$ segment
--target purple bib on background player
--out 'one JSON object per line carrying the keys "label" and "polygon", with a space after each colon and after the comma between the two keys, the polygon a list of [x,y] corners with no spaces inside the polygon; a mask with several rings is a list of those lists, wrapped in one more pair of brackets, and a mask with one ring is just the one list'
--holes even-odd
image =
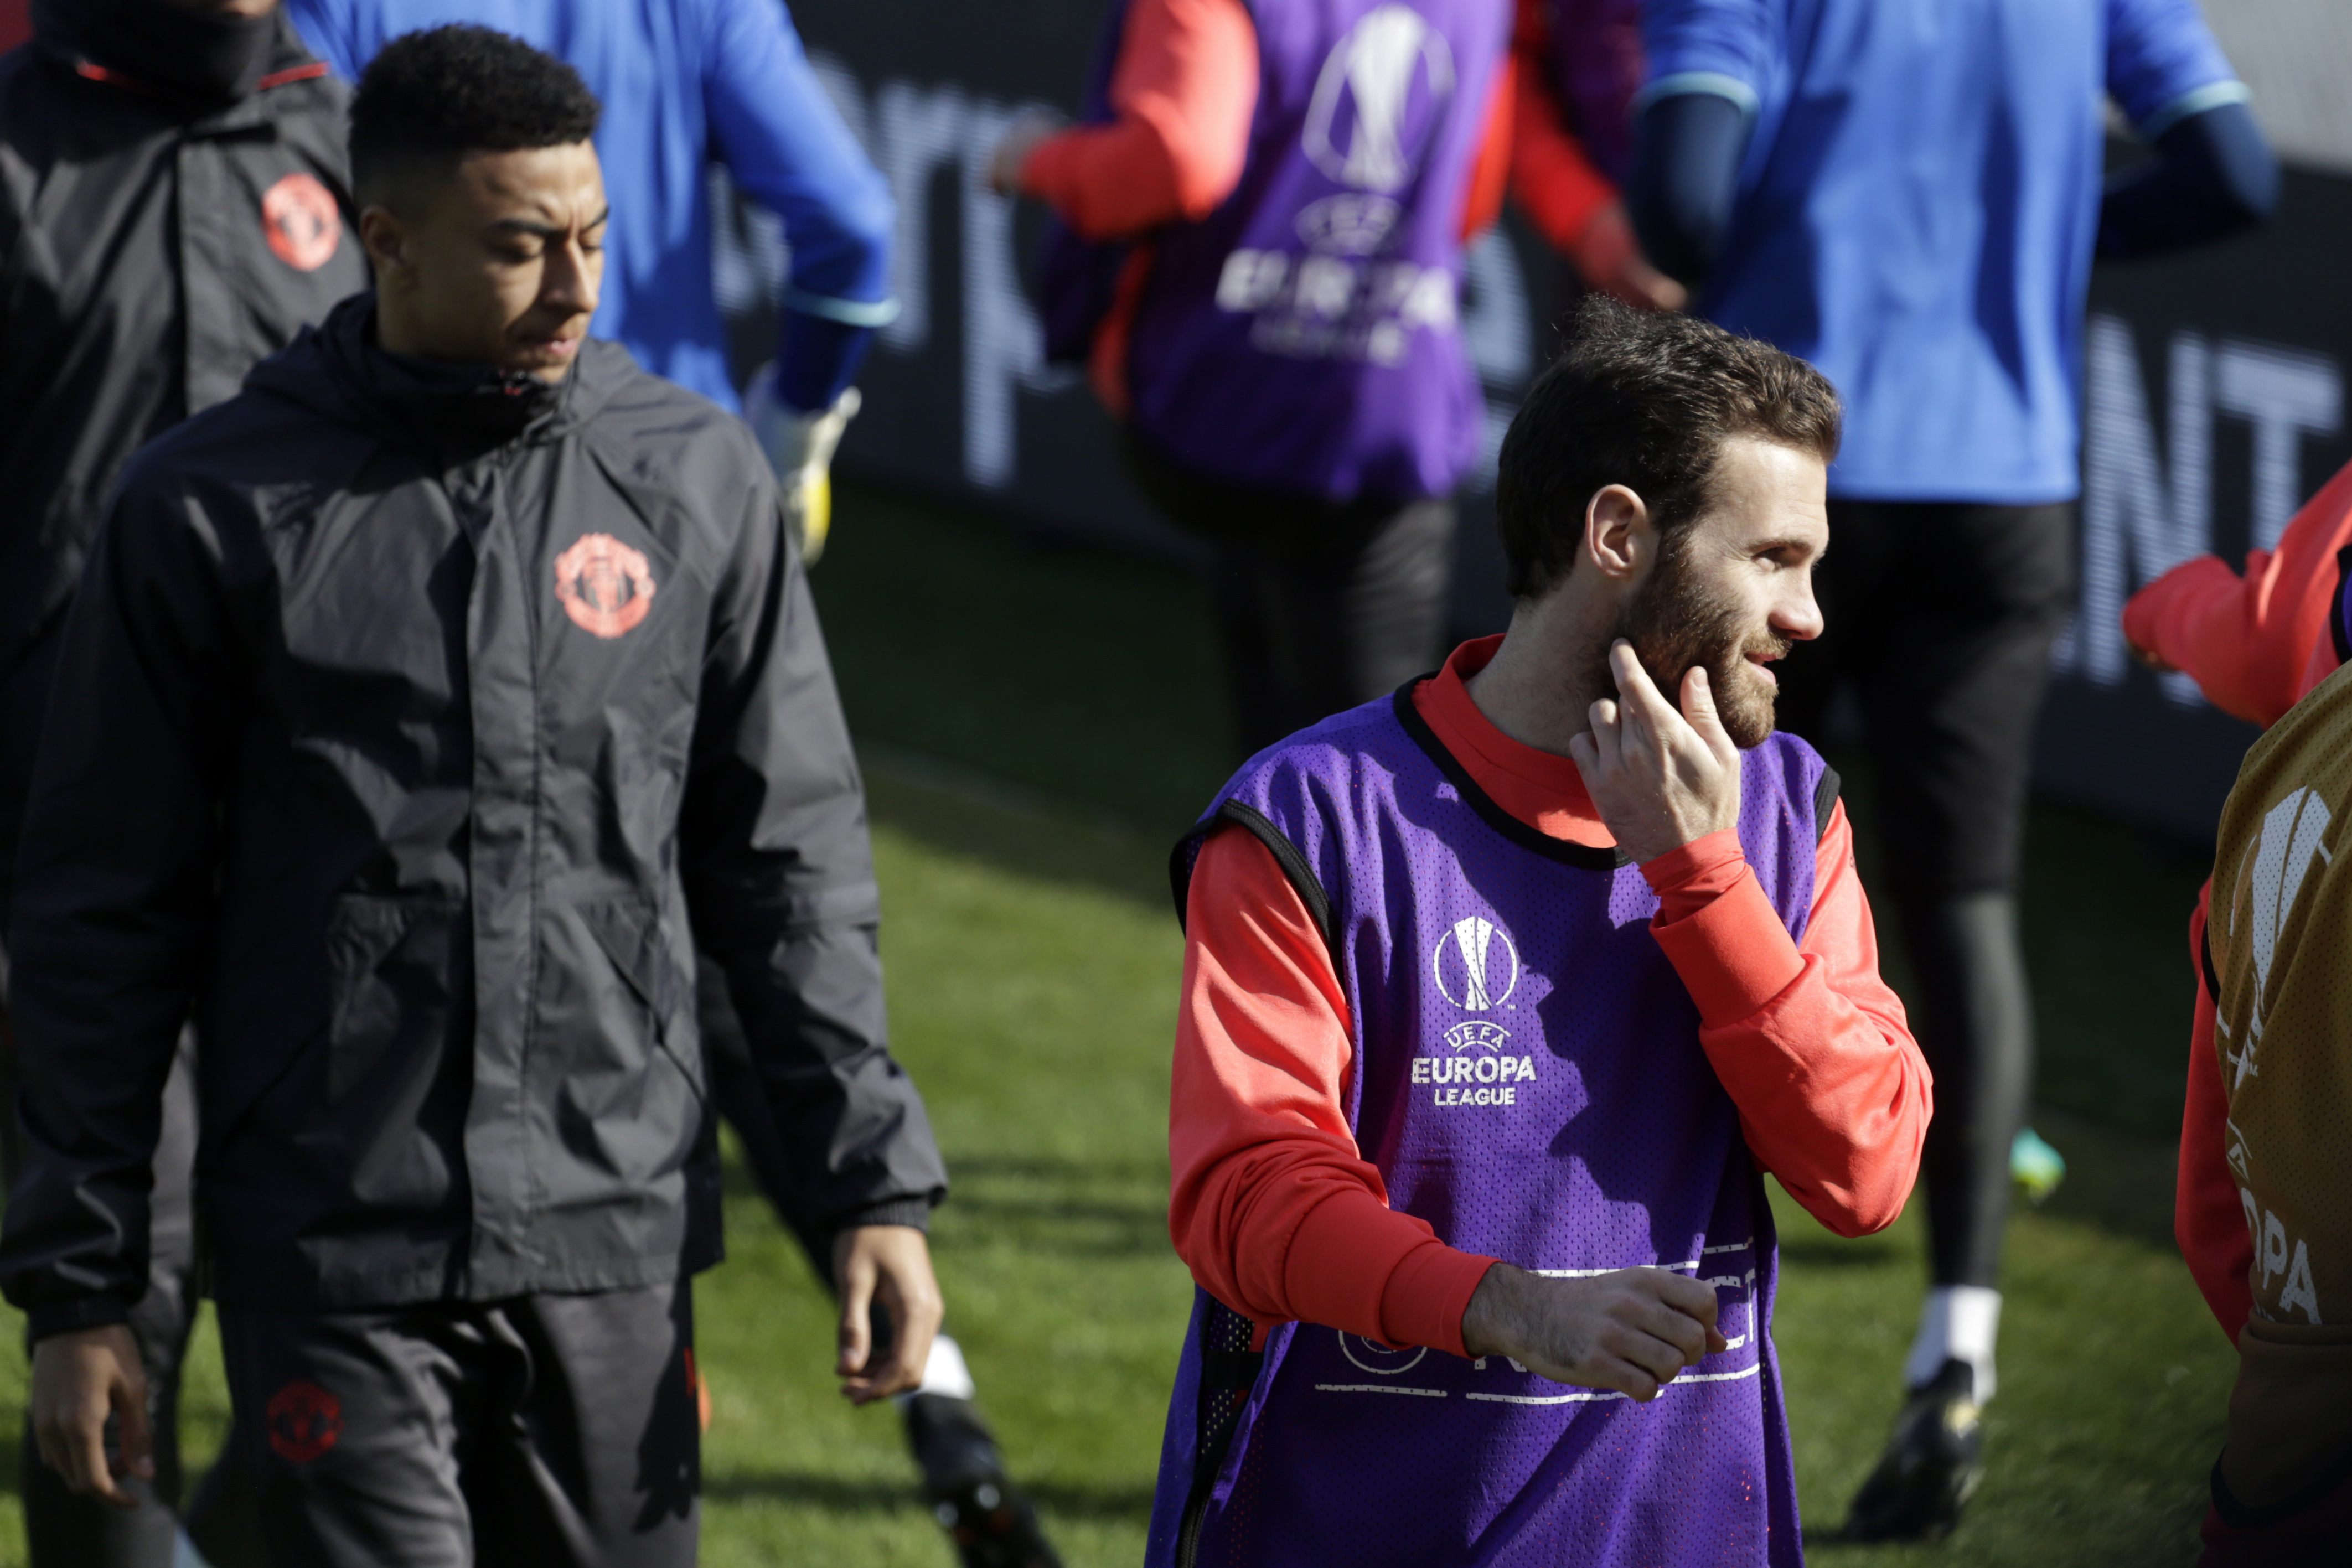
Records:
{"label": "purple bib on background player", "polygon": [[1252,0],[1261,72],[1247,163],[1236,190],[1206,219],[1161,230],[1128,348],[1135,426],[1149,444],[1182,467],[1228,483],[1343,500],[1360,496],[1401,499],[1449,493],[1475,459],[1485,410],[1460,332],[1461,218],[1491,90],[1511,34],[1511,0]]}
{"label": "purple bib on background player", "polygon": [[[1714,1283],[1730,1347],[1682,1375],[1651,1404],[1549,1382],[1496,1356],[1475,1362],[1417,1347],[1397,1350],[1321,1325],[1284,1324],[1253,1357],[1247,1320],[1197,1291],[1163,1450],[1148,1560],[1156,1568],[1193,1564],[1800,1564],[1801,1551],[1785,1413],[1769,1326],[1777,1261],[1769,1208],[1730,1101],[1699,1045],[1696,1006],[1648,929],[1659,904],[1637,868],[1614,853],[1550,840],[1495,806],[1425,726],[1407,689],[1302,732],[1245,764],[1175,857],[1179,909],[1200,841],[1220,823],[1239,823],[1268,844],[1325,931],[1350,1011],[1354,1055],[1346,1110],[1360,1149],[1381,1170],[1393,1208],[1425,1218],[1447,1244],[1559,1276],[1658,1265]],[[1812,904],[1816,844],[1835,797],[1836,777],[1801,740],[1778,734],[1744,756],[1740,840],[1772,907],[1800,937]]]}

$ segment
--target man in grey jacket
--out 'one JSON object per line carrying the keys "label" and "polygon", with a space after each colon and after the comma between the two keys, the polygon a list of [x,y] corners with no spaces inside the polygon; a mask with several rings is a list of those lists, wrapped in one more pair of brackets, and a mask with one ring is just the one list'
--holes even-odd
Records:
{"label": "man in grey jacket", "polygon": [[[397,41],[371,65],[352,110],[352,170],[376,285],[254,372],[241,394],[151,445],[128,469],[68,623],[26,825],[12,933],[27,1157],[0,1240],[0,1280],[35,1336],[34,1421],[43,1456],[78,1487],[110,1498],[147,1463],[138,1359],[121,1322],[144,1283],[147,1165],[177,1021],[192,1001],[204,1039],[197,1208],[241,1437],[274,1563],[691,1563],[698,1488],[689,1275],[719,1258],[717,1167],[692,1000],[696,940],[720,962],[806,1193],[831,1231],[843,1304],[839,1373],[861,1401],[914,1385],[940,1311],[920,1227],[945,1184],[918,1094],[887,1051],[863,797],[809,595],[764,459],[740,423],[589,339],[606,205],[592,144],[597,105],[569,68],[500,34],[448,26]],[[881,1302],[897,1330],[887,1353],[867,1354],[868,1308]]]}
{"label": "man in grey jacket", "polygon": [[[349,91],[306,53],[270,0],[41,0],[32,7],[33,41],[0,62],[0,925],[5,925],[18,835],[68,604],[121,467],[132,452],[180,420],[234,395],[246,371],[367,281],[349,189],[343,131]],[[136,1508],[118,1510],[74,1493],[40,1460],[28,1426],[20,1452],[24,1527],[31,1568],[167,1568],[174,1556],[181,1468],[176,1436],[179,1375],[195,1303],[190,1181],[195,1143],[192,1040],[187,1059],[171,1077],[152,1172],[148,1286],[126,1319],[145,1371],[155,1473]],[[18,1163],[12,1041],[0,1030],[0,1147],[12,1177]]]}

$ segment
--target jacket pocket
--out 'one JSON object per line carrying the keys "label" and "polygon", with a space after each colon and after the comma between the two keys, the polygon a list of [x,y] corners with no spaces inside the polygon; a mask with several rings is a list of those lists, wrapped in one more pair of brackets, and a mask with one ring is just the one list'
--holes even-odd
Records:
{"label": "jacket pocket", "polygon": [[463,902],[453,898],[351,895],[336,900],[327,935],[331,1011],[326,1098],[331,1110],[355,1099],[407,1103],[424,1089],[471,1003],[469,924]]}
{"label": "jacket pocket", "polygon": [[667,928],[653,906],[637,899],[591,902],[582,907],[583,917],[634,999],[643,1008],[655,1050],[684,1075],[698,1100],[706,1096],[704,1066],[697,1031],[693,1027],[694,986],[690,977],[681,973],[669,950]]}

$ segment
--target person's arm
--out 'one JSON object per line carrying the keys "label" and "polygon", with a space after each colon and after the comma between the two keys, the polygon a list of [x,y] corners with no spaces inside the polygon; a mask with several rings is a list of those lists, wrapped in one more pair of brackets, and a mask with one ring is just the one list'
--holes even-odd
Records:
{"label": "person's arm", "polygon": [[787,409],[806,416],[831,409],[852,381],[876,329],[889,322],[898,308],[889,295],[889,251],[896,214],[888,185],[861,150],[815,77],[783,6],[772,0],[717,0],[705,61],[704,96],[717,150],[739,188],[782,220],[791,254],[774,391]]}
{"label": "person's arm", "polygon": [[26,1314],[34,1349],[32,1420],[41,1454],[77,1490],[132,1506],[108,1469],[102,1437],[110,1408],[122,1422],[122,1457],[131,1474],[149,1474],[142,1375],[124,1320],[148,1287],[152,1163],[161,1126],[163,1092],[210,934],[217,809],[238,716],[238,667],[220,544],[195,501],[134,466],[97,540],[67,622],[22,834],[9,937],[9,1006],[25,1156],[0,1236],[0,1286]]}
{"label": "person's arm", "polygon": [[2277,721],[2308,687],[2307,675],[2315,649],[2334,650],[2328,621],[2339,576],[2338,552],[2352,543],[2352,465],[2345,466],[2297,511],[2273,550],[2249,550],[2242,578],[2214,555],[2200,556],[2175,567],[2135,593],[2123,609],[2125,638],[2144,663],[2189,673],[2208,700],[2227,713],[2265,727]]}
{"label": "person's arm", "polygon": [[2252,1312],[2250,1275],[2254,1250],[2237,1183],[2227,1160],[2228,1109],[2214,1032],[2215,1001],[2205,981],[2204,946],[2211,888],[2210,880],[2189,921],[2190,960],[2198,979],[2177,1180],[2175,1237],[2193,1279],[2225,1334],[2233,1341]]}
{"label": "person's arm", "polygon": [[2203,19],[2196,0],[2106,0],[2107,49],[2104,78],[2109,95],[2140,138],[2156,151],[2154,162],[2113,179],[2102,200],[2096,252],[2103,257],[2150,255],[2214,238],[2263,223],[2275,206],[2279,180],[2276,163],[2246,107],[2249,98]]}
{"label": "person's arm", "polygon": [[2230,101],[2177,121],[2154,138],[2155,160],[2113,177],[2102,196],[2095,254],[2104,260],[2154,256],[2221,238],[2264,225],[2275,212],[2281,181],[2276,161],[2245,102]]}
{"label": "person's arm", "polygon": [[1390,1209],[1381,1176],[1349,1135],[1342,1103],[1353,1056],[1345,998],[1313,918],[1266,847],[1248,832],[1224,828],[1202,845],[1187,894],[1186,965],[1171,1089],[1171,1239],[1197,1281],[1210,1294],[1264,1325],[1295,1320],[1325,1324],[1395,1344],[1420,1344],[1464,1355],[1504,1354],[1556,1381],[1614,1388],[1643,1400],[1702,1354],[1723,1349],[1713,1288],[1676,1273],[1636,1268],[1583,1280],[1549,1279],[1445,1245],[1424,1220]]}
{"label": "person's arm", "polygon": [[[735,548],[717,590],[679,835],[680,865],[698,944],[722,968],[782,1143],[798,1165],[796,1186],[820,1225],[842,1234],[877,1227],[920,1230],[946,1189],[946,1176],[916,1086],[888,1052],[877,942],[878,907],[861,783],[805,576],[777,516],[778,498],[764,469],[746,449],[734,476],[743,499]],[[881,1291],[901,1327],[889,1365],[865,1369],[849,1385],[854,1397],[877,1397],[914,1385],[938,1317],[938,1293],[920,1247],[891,1249],[900,1267],[874,1273],[870,1236],[841,1267],[845,1376],[865,1362],[859,1281]]]}
{"label": "person's arm", "polygon": [[1540,0],[1519,0],[1511,58],[1510,190],[1530,220],[1553,247],[1570,260],[1585,284],[1636,306],[1679,310],[1687,300],[1682,287],[1650,265],[1642,253],[1616,187],[1594,167],[1580,140],[1570,130],[1550,76],[1549,21]]}
{"label": "person's arm", "polygon": [[1767,0],[1649,0],[1643,19],[1648,80],[1635,100],[1635,136],[1623,198],[1634,229],[1652,264],[1694,290],[1702,283],[1718,256],[1729,229],[1738,182],[1768,69],[1774,29]]}
{"label": "person's arm", "polygon": [[1247,160],[1259,78],[1256,31],[1242,0],[1136,0],[1127,14],[1108,96],[1115,117],[1110,122],[1047,132],[1040,126],[1017,127],[998,152],[996,183],[1044,200],[1077,233],[1087,239],[1127,238],[1177,220],[1202,218],[1220,205],[1238,183]]}
{"label": "person's arm", "polygon": [[1851,827],[1841,800],[1817,846],[1813,900],[1803,938],[1795,942],[1765,895],[1734,831],[1718,831],[1648,862],[1641,868],[1662,900],[1653,932],[1701,1010],[1701,1044],[1739,1111],[1744,1137],[1755,1156],[1810,1213],[1838,1235],[1857,1236],[1882,1229],[1899,1216],[1916,1178],[1932,1105],[1931,1079],[1898,998],[1879,975],[1874,924],[1854,866]]}
{"label": "person's arm", "polygon": [[1315,922],[1264,843],[1230,826],[1212,834],[1201,850],[1188,891],[1185,967],[1171,1077],[1171,1240],[1205,1291],[1260,1323],[1313,1321],[1395,1343],[1426,1344],[1462,1354],[1460,1315],[1491,1260],[1442,1244],[1426,1221],[1390,1209],[1379,1170],[1360,1154],[1341,1109],[1353,1056],[1345,998]]}

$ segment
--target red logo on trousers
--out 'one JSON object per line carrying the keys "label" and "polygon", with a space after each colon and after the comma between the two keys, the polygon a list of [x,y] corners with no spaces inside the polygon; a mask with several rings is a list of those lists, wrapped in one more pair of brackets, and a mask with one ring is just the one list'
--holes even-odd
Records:
{"label": "red logo on trousers", "polygon": [[324,1455],[337,1444],[342,1427],[339,1400],[314,1384],[300,1380],[284,1386],[270,1399],[266,1411],[268,1437],[274,1451],[290,1463],[306,1464]]}

